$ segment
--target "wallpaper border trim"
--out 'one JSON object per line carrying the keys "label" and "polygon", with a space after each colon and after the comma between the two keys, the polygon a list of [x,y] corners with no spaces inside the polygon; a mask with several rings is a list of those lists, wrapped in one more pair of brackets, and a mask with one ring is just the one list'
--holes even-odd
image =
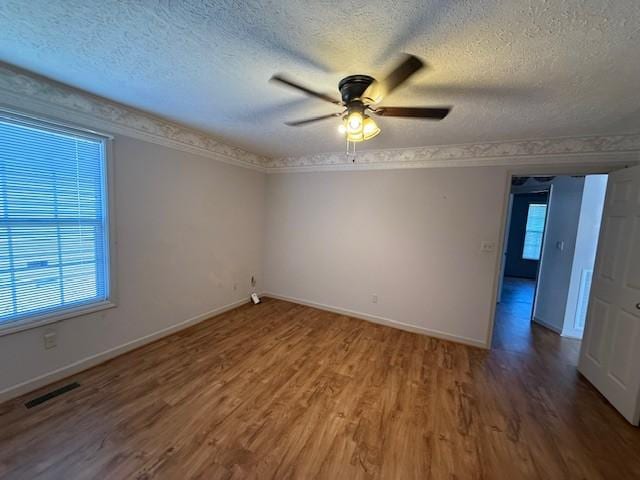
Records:
{"label": "wallpaper border trim", "polygon": [[551,139],[496,142],[488,142],[476,144],[449,145],[366,151],[357,152],[355,163],[347,160],[344,153],[335,153],[267,159],[266,166],[268,172],[316,171],[337,170],[418,168],[476,166],[513,166],[547,164],[634,163],[640,162],[640,133],[619,135],[551,138]]}

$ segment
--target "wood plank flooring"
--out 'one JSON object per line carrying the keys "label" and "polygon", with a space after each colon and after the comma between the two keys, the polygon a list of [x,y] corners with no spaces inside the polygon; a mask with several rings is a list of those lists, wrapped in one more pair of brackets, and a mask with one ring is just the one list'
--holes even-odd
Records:
{"label": "wood plank flooring", "polygon": [[[507,341],[508,321],[498,325],[494,350],[486,351],[414,334],[278,300],[268,299],[258,306],[244,306],[156,342],[35,393],[0,405],[0,478],[23,479],[209,479],[268,478],[379,479],[640,479],[640,431],[629,424],[575,371],[575,347],[535,325],[526,340]],[[28,411],[22,404],[27,400],[74,379],[82,386]]]}

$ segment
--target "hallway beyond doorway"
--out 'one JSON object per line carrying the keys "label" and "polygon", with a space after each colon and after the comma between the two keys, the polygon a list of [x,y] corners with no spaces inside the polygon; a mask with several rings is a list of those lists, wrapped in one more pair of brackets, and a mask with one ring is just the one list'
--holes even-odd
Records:
{"label": "hallway beyond doorway", "polygon": [[536,323],[531,321],[532,308],[535,291],[535,280],[510,277],[505,277],[503,287],[502,301],[497,305],[496,318],[492,345],[493,349],[524,353],[531,353],[538,352],[542,349],[551,348],[554,355],[565,365],[570,365],[575,368],[577,364],[580,348],[580,340],[562,337],[556,333]]}

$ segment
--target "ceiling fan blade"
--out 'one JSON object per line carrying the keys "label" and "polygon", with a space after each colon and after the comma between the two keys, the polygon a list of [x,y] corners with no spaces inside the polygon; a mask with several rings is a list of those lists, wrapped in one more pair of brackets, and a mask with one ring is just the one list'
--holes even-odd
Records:
{"label": "ceiling fan blade", "polygon": [[382,116],[397,117],[408,117],[441,120],[447,116],[452,109],[449,107],[434,108],[430,107],[385,107],[387,106],[374,109],[375,114]]}
{"label": "ceiling fan blade", "polygon": [[522,87],[514,85],[451,85],[443,84],[423,85],[415,84],[408,87],[405,92],[409,95],[431,97],[437,96],[442,98],[451,97],[472,97],[486,99],[491,99],[512,98],[518,100],[531,100],[540,99],[543,92],[542,88],[534,87]]}
{"label": "ceiling fan blade", "polygon": [[371,99],[375,103],[380,102],[384,97],[403,84],[406,80],[425,66],[423,62],[416,56],[405,54],[403,59],[387,76],[383,81],[374,81],[363,93],[362,97]]}
{"label": "ceiling fan blade", "polygon": [[299,84],[290,80],[279,74],[277,74],[271,77],[270,81],[280,83],[300,91],[308,95],[341,106],[342,102],[329,95],[323,93],[317,92]]}
{"label": "ceiling fan blade", "polygon": [[285,122],[286,125],[291,126],[302,126],[311,123],[335,117],[338,117],[342,115],[342,113],[333,113],[330,114],[314,117],[302,120],[295,121]]}

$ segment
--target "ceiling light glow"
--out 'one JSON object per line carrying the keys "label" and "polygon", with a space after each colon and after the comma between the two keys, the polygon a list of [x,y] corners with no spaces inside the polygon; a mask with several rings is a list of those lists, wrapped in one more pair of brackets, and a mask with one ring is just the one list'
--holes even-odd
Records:
{"label": "ceiling light glow", "polygon": [[361,123],[360,128],[354,130],[350,128],[350,124],[347,123],[347,127],[340,129],[341,132],[344,131],[346,132],[346,137],[349,142],[362,142],[370,139],[374,137],[380,133],[380,129],[377,125],[374,120],[367,116],[366,115]]}
{"label": "ceiling light glow", "polygon": [[356,133],[362,129],[363,119],[361,112],[351,112],[348,117],[348,128],[350,132]]}
{"label": "ceiling light glow", "polygon": [[380,129],[372,118],[366,117],[363,123],[363,133],[364,141],[374,137],[380,133]]}

